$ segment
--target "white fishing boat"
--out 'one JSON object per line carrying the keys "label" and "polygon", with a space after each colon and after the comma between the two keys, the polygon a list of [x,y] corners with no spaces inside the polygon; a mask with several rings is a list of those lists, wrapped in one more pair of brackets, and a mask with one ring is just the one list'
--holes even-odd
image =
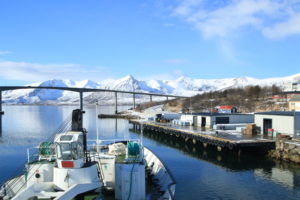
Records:
{"label": "white fishing boat", "polygon": [[71,130],[55,134],[51,139],[42,143],[37,147],[33,148],[38,150],[33,154],[31,154],[32,149],[28,150],[28,160],[23,174],[7,181],[0,187],[0,199],[3,200],[11,199],[15,200],[34,199],[53,199],[60,200],[83,199],[107,199],[107,195],[115,199],[120,200],[166,199],[174,199],[175,187],[176,185],[174,179],[169,171],[157,156],[143,145],[140,140],[120,140],[102,141],[104,140],[87,141],[87,132],[82,127],[82,110],[74,110],[72,116],[72,126]]}

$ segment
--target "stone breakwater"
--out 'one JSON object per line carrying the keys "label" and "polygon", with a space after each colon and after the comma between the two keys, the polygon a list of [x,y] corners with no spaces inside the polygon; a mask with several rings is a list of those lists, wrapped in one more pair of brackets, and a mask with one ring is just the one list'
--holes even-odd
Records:
{"label": "stone breakwater", "polygon": [[269,152],[269,156],[276,159],[281,160],[292,162],[294,162],[300,164],[300,140],[292,139],[288,137],[278,137],[276,141],[276,149]]}

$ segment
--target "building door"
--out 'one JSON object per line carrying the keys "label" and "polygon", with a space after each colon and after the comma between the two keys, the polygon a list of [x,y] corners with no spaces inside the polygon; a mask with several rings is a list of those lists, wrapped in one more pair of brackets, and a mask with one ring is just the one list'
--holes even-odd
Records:
{"label": "building door", "polygon": [[216,117],[216,124],[229,124],[229,117]]}
{"label": "building door", "polygon": [[263,119],[263,134],[268,134],[268,129],[272,128],[272,119]]}
{"label": "building door", "polygon": [[197,117],[198,116],[193,116],[193,124],[194,126],[198,126]]}
{"label": "building door", "polygon": [[205,127],[206,125],[206,117],[201,117],[201,127]]}

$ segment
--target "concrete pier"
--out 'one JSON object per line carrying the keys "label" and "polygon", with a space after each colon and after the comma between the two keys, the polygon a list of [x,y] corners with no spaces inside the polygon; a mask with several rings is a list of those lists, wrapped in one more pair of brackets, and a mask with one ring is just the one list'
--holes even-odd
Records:
{"label": "concrete pier", "polygon": [[137,128],[138,131],[143,123],[143,131],[150,131],[159,135],[168,135],[176,139],[182,139],[185,143],[200,144],[204,147],[207,147],[208,145],[213,146],[219,151],[223,151],[225,149],[232,151],[241,152],[243,149],[243,152],[253,152],[266,153],[270,150],[275,148],[275,140],[252,138],[253,139],[246,138],[242,139],[236,139],[223,137],[216,135],[206,134],[189,130],[176,128],[169,124],[164,124],[152,122],[145,122],[137,120],[130,120],[130,123],[133,124],[133,128]]}

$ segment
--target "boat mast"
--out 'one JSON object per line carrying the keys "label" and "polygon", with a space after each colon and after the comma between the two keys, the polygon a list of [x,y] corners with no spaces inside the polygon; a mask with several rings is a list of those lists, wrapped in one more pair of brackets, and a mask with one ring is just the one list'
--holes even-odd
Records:
{"label": "boat mast", "polygon": [[99,137],[98,133],[99,135],[98,128],[98,100],[96,103],[95,113],[96,111],[96,119],[95,117],[96,120],[96,124],[95,122],[96,128],[96,149],[99,154]]}
{"label": "boat mast", "polygon": [[87,151],[87,132],[83,127],[83,114],[86,112],[80,109],[74,109],[72,113],[72,131],[79,131],[83,133],[83,149],[85,153],[86,163],[88,162]]}

